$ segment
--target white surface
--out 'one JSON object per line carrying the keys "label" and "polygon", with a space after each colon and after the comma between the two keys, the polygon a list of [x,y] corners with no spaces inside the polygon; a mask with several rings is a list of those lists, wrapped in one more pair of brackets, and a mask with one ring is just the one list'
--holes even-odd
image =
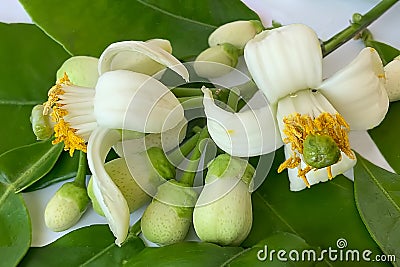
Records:
{"label": "white surface", "polygon": [[[269,25],[272,18],[282,24],[297,23],[305,23],[315,30],[321,39],[325,40],[347,26],[354,12],[364,13],[376,4],[377,0],[328,0],[279,0],[242,0],[259,14],[265,25]],[[54,185],[41,191],[24,194],[31,216],[33,229],[32,246],[41,246],[51,242],[67,232],[54,233],[45,228],[43,216],[46,203],[60,185]],[[370,28],[376,39],[392,45],[400,48],[400,38],[397,28],[400,24],[400,6],[398,2],[393,8],[373,24]],[[324,59],[324,76],[328,77],[353,59],[363,46],[360,41],[352,41],[351,41]],[[351,142],[353,147],[362,155],[376,164],[390,170],[390,166],[385,161],[366,132],[351,133]],[[32,21],[28,17],[17,0],[0,0],[0,22],[21,22],[28,23]],[[72,230],[87,225],[105,223],[105,219],[95,214],[90,207],[82,219]],[[132,216],[137,219],[142,211],[139,211]]]}

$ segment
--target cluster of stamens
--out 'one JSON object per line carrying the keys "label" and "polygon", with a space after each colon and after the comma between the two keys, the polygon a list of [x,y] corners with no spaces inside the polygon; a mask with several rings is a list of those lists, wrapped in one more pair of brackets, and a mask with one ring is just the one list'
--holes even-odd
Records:
{"label": "cluster of stamens", "polygon": [[87,149],[85,140],[81,137],[76,134],[76,129],[72,128],[69,123],[64,120],[64,118],[68,113],[67,109],[63,108],[64,104],[59,103],[60,98],[65,92],[63,88],[65,86],[71,86],[72,84],[69,79],[66,73],[64,73],[64,76],[49,90],[48,95],[48,100],[44,104],[43,115],[48,115],[51,111],[51,117],[56,123],[54,127],[55,138],[52,142],[53,144],[57,144],[64,141],[64,150],[67,151],[69,150],[69,153],[72,157],[75,150],[80,150],[86,152]]}
{"label": "cluster of stamens", "polygon": [[[332,138],[340,150],[342,152],[351,159],[355,159],[355,155],[351,150],[348,137],[348,133],[350,129],[348,124],[341,115],[337,113],[335,115],[325,112],[313,119],[308,115],[302,115],[298,113],[292,114],[283,119],[284,125],[283,132],[286,136],[283,141],[287,144],[291,144],[292,155],[278,167],[278,172],[282,172],[285,168],[298,168],[298,176],[303,180],[307,187],[311,187],[305,175],[312,170],[316,170],[318,169],[307,164],[305,168],[301,168],[301,160],[300,155],[303,155],[304,142],[308,135],[324,135]],[[329,179],[333,178],[332,173],[331,164],[327,169]]]}

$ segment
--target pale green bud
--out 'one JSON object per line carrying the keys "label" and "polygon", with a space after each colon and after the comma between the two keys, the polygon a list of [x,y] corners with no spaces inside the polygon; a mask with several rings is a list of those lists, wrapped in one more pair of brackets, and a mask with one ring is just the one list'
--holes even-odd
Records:
{"label": "pale green bud", "polygon": [[71,227],[77,223],[86,209],[89,202],[89,197],[87,196],[86,189],[79,186],[72,182],[70,182],[62,185],[61,187],[50,200],[47,205],[45,211],[45,223],[48,228],[56,232],[65,230]]}
{"label": "pale green bud", "polygon": [[220,45],[211,47],[205,50],[198,55],[194,63],[194,68],[197,74],[202,77],[211,78],[219,77],[228,73],[232,71],[232,68],[236,67],[237,63],[238,63],[239,51],[236,47],[227,43],[225,43]]}
{"label": "pale green bud", "polygon": [[219,156],[210,164],[206,178],[206,183],[200,195],[193,213],[193,221],[195,230],[199,238],[203,241],[216,243],[222,245],[239,245],[246,238],[250,231],[252,226],[252,211],[251,194],[249,191],[249,184],[254,174],[254,169],[247,161],[224,154]]}
{"label": "pale green bud", "polygon": [[385,86],[389,99],[391,102],[400,100],[400,56],[397,56],[396,58],[387,64],[384,68],[386,80],[385,81]]}
{"label": "pale green bud", "polygon": [[154,243],[161,245],[167,245],[182,241],[186,236],[192,221],[192,213],[197,197],[197,193],[192,188],[183,186],[175,181],[169,181],[159,186],[159,187],[156,195],[150,205],[146,209],[141,220],[141,226],[142,232],[145,238]]}
{"label": "pale green bud", "polygon": [[243,50],[245,45],[249,40],[253,39],[255,35],[259,33],[263,30],[263,26],[260,21],[256,20],[251,20],[249,21],[236,21],[225,24],[217,28],[209,37],[208,42],[210,47],[216,46],[225,43],[229,43],[241,50]]}
{"label": "pale green bud", "polygon": [[71,83],[78,86],[86,87],[90,88],[94,88],[97,82],[99,76],[98,71],[98,59],[93,57],[85,56],[75,56],[66,60],[57,72],[57,81],[61,79],[66,72]]}
{"label": "pale green bud", "polygon": [[44,106],[42,105],[37,105],[35,106],[34,106],[31,112],[30,120],[32,125],[32,129],[34,133],[37,138],[37,140],[45,140],[49,138],[53,135],[54,131],[54,124],[55,124],[52,120],[49,114],[45,115],[43,115]]}

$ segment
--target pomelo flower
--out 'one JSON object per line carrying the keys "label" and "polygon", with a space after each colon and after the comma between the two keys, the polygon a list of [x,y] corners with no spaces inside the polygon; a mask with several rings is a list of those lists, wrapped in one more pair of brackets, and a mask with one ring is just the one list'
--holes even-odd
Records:
{"label": "pomelo flower", "polygon": [[[278,171],[288,170],[291,190],[298,191],[317,183],[331,179],[353,167],[356,162],[356,158],[350,147],[348,136],[349,130],[367,130],[379,125],[387,113],[389,102],[385,87],[385,76],[382,63],[376,51],[371,48],[364,48],[350,64],[325,81],[322,76],[322,53],[317,34],[310,28],[301,24],[294,24],[275,29],[263,31],[247,43],[244,52],[246,63],[254,81],[269,103],[263,106],[250,105],[250,109],[234,113],[223,110],[215,105],[208,90],[204,90],[205,94],[204,103],[210,135],[221,148],[231,155],[245,157],[269,153],[280,147],[283,141],[285,148],[286,161],[281,164]],[[262,97],[258,93],[250,103],[260,101]]]}
{"label": "pomelo flower", "polygon": [[[121,245],[127,235],[129,227],[129,208],[126,200],[105,170],[104,166],[105,158],[111,147],[121,141],[123,130],[137,131],[143,133],[161,133],[178,126],[182,129],[182,123],[185,119],[182,106],[169,88],[153,77],[144,73],[151,73],[160,68],[160,64],[165,65],[180,75],[183,79],[188,80],[188,71],[177,59],[159,46],[149,43],[137,41],[127,41],[110,45],[102,54],[97,65],[99,76],[93,88],[73,85],[66,73],[49,92],[49,99],[44,105],[44,114],[51,113],[56,123],[54,127],[55,137],[54,143],[64,142],[64,147],[72,155],[76,149],[87,152],[88,164],[93,176],[93,191],[115,237],[117,245]],[[89,67],[88,74],[93,76],[93,60],[82,69]],[[149,59],[152,63],[155,68],[149,68]],[[69,70],[74,64],[70,66],[63,66]],[[139,72],[142,65],[144,72]]]}

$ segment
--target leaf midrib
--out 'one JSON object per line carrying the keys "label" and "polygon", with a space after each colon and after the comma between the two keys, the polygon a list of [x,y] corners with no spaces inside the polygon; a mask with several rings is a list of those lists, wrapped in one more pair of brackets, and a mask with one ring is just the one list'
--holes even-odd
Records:
{"label": "leaf midrib", "polygon": [[175,18],[195,24],[207,27],[212,29],[216,29],[217,27],[217,26],[209,24],[194,20],[189,18],[174,14],[166,10],[160,8],[156,6],[149,3],[147,3],[142,0],[136,0],[138,3],[148,7],[156,11]]}

